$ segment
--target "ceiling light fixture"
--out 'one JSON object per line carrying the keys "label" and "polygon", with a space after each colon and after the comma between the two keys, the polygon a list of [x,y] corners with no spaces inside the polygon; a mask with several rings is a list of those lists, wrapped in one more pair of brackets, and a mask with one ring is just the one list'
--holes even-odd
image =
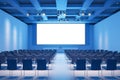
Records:
{"label": "ceiling light fixture", "polygon": [[47,14],[43,13],[40,15],[44,16]]}
{"label": "ceiling light fixture", "polygon": [[63,12],[63,16],[66,16],[65,12],[64,14]]}
{"label": "ceiling light fixture", "polygon": [[81,15],[84,16],[85,14],[83,11]]}
{"label": "ceiling light fixture", "polygon": [[91,16],[91,13],[88,13],[88,16]]}
{"label": "ceiling light fixture", "polygon": [[30,16],[30,14],[28,13],[25,15]]}
{"label": "ceiling light fixture", "polygon": [[58,21],[66,21],[66,11],[58,11],[57,18],[58,16]]}

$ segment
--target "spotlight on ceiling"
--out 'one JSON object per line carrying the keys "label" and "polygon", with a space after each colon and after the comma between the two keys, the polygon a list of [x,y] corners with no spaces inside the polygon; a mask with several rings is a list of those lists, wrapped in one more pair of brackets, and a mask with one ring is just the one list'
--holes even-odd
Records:
{"label": "spotlight on ceiling", "polygon": [[65,12],[64,14],[63,12],[63,16],[66,16]]}
{"label": "spotlight on ceiling", "polygon": [[57,18],[58,16],[58,21],[65,21],[66,19],[66,11],[58,11],[58,12],[57,16],[58,14]]}
{"label": "spotlight on ceiling", "polygon": [[85,13],[83,12],[80,14],[83,16],[85,16]]}
{"label": "spotlight on ceiling", "polygon": [[41,16],[45,16],[46,14],[45,13],[41,13]]}
{"label": "spotlight on ceiling", "polygon": [[88,13],[88,16],[91,16],[91,13]]}
{"label": "spotlight on ceiling", "polygon": [[25,15],[30,16],[30,14],[28,13]]}
{"label": "spotlight on ceiling", "polygon": [[45,13],[44,14],[42,11],[41,16],[44,21],[47,21],[48,19],[48,18]]}

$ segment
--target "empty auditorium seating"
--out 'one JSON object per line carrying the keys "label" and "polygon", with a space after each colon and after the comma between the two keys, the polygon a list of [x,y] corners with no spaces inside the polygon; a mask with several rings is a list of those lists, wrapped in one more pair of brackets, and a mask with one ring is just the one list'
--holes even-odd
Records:
{"label": "empty auditorium seating", "polygon": [[50,63],[50,61],[54,56],[56,52],[56,50],[52,49],[54,50],[49,50],[45,49],[47,50],[20,50],[8,51],[4,51],[0,53],[0,61],[1,63],[5,63],[7,59],[17,59],[18,62],[22,62],[23,59],[30,59],[34,60],[42,58],[46,58],[44,59],[48,60],[46,61]]}
{"label": "empty auditorium seating", "polygon": [[[114,76],[114,70],[117,70],[117,60],[115,59],[107,59],[106,62],[106,67],[103,69],[110,71],[112,72],[110,72],[111,76],[108,76],[102,75],[104,78],[104,80],[120,80]],[[103,75],[103,72],[102,73]]]}
{"label": "empty auditorium seating", "polygon": [[[9,75],[10,77],[10,72],[14,71],[12,70],[17,70],[17,63],[16,59],[7,59],[7,70],[9,70]],[[12,76],[12,73],[11,74]]]}
{"label": "empty auditorium seating", "polygon": [[73,60],[70,62],[75,63],[77,58],[84,59],[85,59],[90,63],[91,60],[94,59],[101,59],[102,61],[106,61],[108,59],[112,59],[110,58],[114,59],[113,58],[117,60],[117,63],[120,63],[120,53],[116,51],[100,50],[83,50],[75,49],[77,50],[71,49],[67,49],[69,50],[65,50],[66,56],[71,60]]}
{"label": "empty auditorium seating", "polygon": [[[73,68],[77,70],[75,72],[74,70],[74,75],[77,79],[75,80],[86,80],[87,77],[87,80],[119,80],[118,76],[116,79],[116,75],[120,74],[118,73],[119,69],[118,69],[120,62],[120,52],[116,51],[102,50],[85,50],[73,49],[69,49],[64,51],[69,60],[70,60],[71,64],[73,64],[73,67],[75,63],[76,64],[76,68]],[[82,61],[83,60],[85,61]],[[81,71],[82,70],[84,71]],[[93,73],[95,74],[92,74]]]}
{"label": "empty auditorium seating", "polygon": [[17,63],[16,59],[7,59],[7,69],[10,70],[16,70],[17,68]]}
{"label": "empty auditorium seating", "polygon": [[23,62],[23,70],[32,70],[33,69],[32,64],[32,60],[30,59],[24,59]]}
{"label": "empty auditorium seating", "polygon": [[101,70],[101,66],[102,60],[100,59],[92,59],[91,64],[91,70]]}
{"label": "empty auditorium seating", "polygon": [[108,59],[106,63],[107,63],[107,68],[105,69],[110,70],[116,70],[117,68],[117,60],[115,59]]}
{"label": "empty auditorium seating", "polygon": [[37,59],[37,70],[46,70],[47,69],[46,64],[47,64],[45,59],[44,58],[42,59]]}
{"label": "empty auditorium seating", "polygon": [[[0,53],[0,70],[1,68],[1,64],[7,64],[7,69],[10,70],[14,70],[18,69],[18,68],[23,66],[23,70],[32,70],[33,68],[32,64],[33,65],[34,64],[38,65],[36,67],[36,69],[40,70],[44,70],[47,69],[46,64],[50,64],[52,59],[53,59],[56,53],[56,50],[51,50],[48,49],[44,50],[20,50],[8,51],[4,51]],[[19,64],[22,66],[17,66],[17,64]]]}
{"label": "empty auditorium seating", "polygon": [[76,64],[76,70],[86,70],[86,60],[84,59],[77,59]]}

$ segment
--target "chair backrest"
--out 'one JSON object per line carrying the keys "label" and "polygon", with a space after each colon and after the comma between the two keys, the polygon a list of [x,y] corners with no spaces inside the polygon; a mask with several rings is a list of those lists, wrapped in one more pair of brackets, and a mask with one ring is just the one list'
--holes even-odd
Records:
{"label": "chair backrest", "polygon": [[[1,70],[2,58],[1,60],[2,57],[0,55],[0,70]],[[0,52],[0,54],[1,54],[1,53]]]}
{"label": "chair backrest", "polygon": [[0,56],[0,61],[1,65],[3,63],[5,63],[6,59],[5,61],[5,56]]}
{"label": "chair backrest", "polygon": [[37,59],[37,70],[46,70],[47,69],[46,65],[47,63],[45,59]]}
{"label": "chair backrest", "polygon": [[30,59],[24,59],[23,62],[23,70],[32,70],[32,60]]}
{"label": "chair backrest", "polygon": [[117,60],[115,59],[107,59],[106,65],[107,63],[107,68],[105,69],[110,70],[116,70],[117,68]]}
{"label": "chair backrest", "polygon": [[15,59],[7,59],[7,69],[10,70],[16,70],[17,68],[17,60]]}
{"label": "chair backrest", "polygon": [[76,64],[76,70],[86,70],[86,59],[77,59]]}
{"label": "chair backrest", "polygon": [[91,70],[101,70],[101,66],[102,60],[100,59],[92,59],[91,62]]}
{"label": "chair backrest", "polygon": [[1,61],[0,63],[0,71],[1,69]]}

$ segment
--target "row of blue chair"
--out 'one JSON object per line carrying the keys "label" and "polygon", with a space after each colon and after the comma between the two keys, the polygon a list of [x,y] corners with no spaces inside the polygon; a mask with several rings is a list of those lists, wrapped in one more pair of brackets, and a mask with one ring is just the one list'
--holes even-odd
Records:
{"label": "row of blue chair", "polygon": [[[115,59],[108,59],[106,63],[106,65],[107,65],[105,69],[108,70],[117,70],[117,60]],[[91,68],[89,69],[94,70],[101,70],[102,69],[101,64],[102,64],[102,60],[100,59],[92,59],[91,64]],[[77,59],[76,64],[76,70],[86,70],[86,59]]]}
{"label": "row of blue chair", "polygon": [[[85,70],[92,70],[96,71],[97,70],[98,71],[98,75],[96,76],[93,74],[92,76],[88,76],[88,71],[87,72],[86,74],[84,71],[84,76],[80,76],[76,77],[76,79],[74,80],[119,80],[120,78],[119,78],[114,74],[114,70],[117,70],[117,60],[115,59],[107,59],[106,66],[101,67],[103,66],[101,66],[102,60],[100,59],[92,59],[91,64],[92,65],[88,67],[86,64],[86,59],[77,59],[76,64],[76,66],[74,70],[78,70],[76,71],[80,70],[78,71],[82,70],[86,71]],[[103,75],[104,72],[101,70],[104,70],[102,69],[111,71],[111,75],[107,76],[109,75]]]}
{"label": "row of blue chair", "polygon": [[85,59],[89,62],[91,62],[92,59],[102,59],[102,61],[106,61],[108,59],[112,59],[110,58],[114,59],[118,60],[116,61],[120,63],[120,53],[118,51],[114,51],[102,50],[83,50],[75,49],[77,50],[71,49],[67,49],[69,50],[65,50],[65,53],[67,57],[71,60],[72,60],[72,63],[75,63],[78,58],[83,59]]}
{"label": "row of blue chair", "polygon": [[0,54],[0,63],[5,63],[7,59],[17,59],[17,62],[21,63],[23,59],[30,59],[34,60],[43,58],[47,60],[46,61],[50,63],[51,59],[53,59],[54,55],[55,57],[56,50],[52,49],[54,50],[50,49],[45,49],[47,50],[21,50],[7,51],[2,51]]}
{"label": "row of blue chair", "polygon": [[[7,59],[7,70],[19,70],[20,69],[17,65],[17,60],[15,59]],[[31,70],[35,68],[32,66],[33,63],[31,59],[24,59],[22,62],[23,67],[21,68],[24,70]],[[36,60],[37,66],[37,70],[46,70],[47,68],[46,64],[47,64],[46,60],[44,59],[38,59]],[[3,70],[1,66],[1,63],[0,66],[0,70]]]}

